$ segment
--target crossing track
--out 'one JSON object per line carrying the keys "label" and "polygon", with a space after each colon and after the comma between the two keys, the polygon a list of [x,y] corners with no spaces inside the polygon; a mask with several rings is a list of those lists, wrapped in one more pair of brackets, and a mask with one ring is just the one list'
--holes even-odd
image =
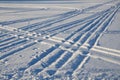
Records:
{"label": "crossing track", "polygon": [[[119,3],[106,10],[94,14],[82,19],[80,19],[66,23],[58,25],[58,26],[51,27],[49,26],[56,23],[60,23],[62,21],[67,20],[83,13],[86,11],[91,10],[97,7],[99,7],[108,3],[109,2],[102,4],[94,6],[87,8],[82,11],[78,10],[71,11],[63,14],[58,15],[52,19],[49,19],[45,21],[32,24],[28,26],[25,26],[21,28],[18,28],[22,31],[18,32],[6,31],[5,29],[1,28],[0,41],[0,60],[2,60],[11,56],[18,53],[16,52],[18,52],[30,47],[38,43],[44,43],[51,44],[55,44],[40,54],[36,57],[30,60],[32,61],[26,64],[28,65],[18,69],[18,72],[18,73],[13,74],[10,78],[12,80],[21,79],[25,79],[26,76],[31,76],[32,74],[35,78],[36,77],[42,76],[42,78],[47,79],[61,75],[61,76],[66,75],[70,75],[75,76],[77,73],[85,63],[88,59],[90,57],[97,57],[91,54],[92,51],[102,52],[106,54],[106,52],[110,52],[106,48],[98,47],[95,45],[100,36],[106,29],[111,22],[114,16],[120,8],[120,4]],[[65,40],[60,40],[54,37],[57,35],[64,32],[68,32],[71,31],[72,30],[74,31],[63,39]],[[26,34],[26,30],[27,31],[32,34],[33,33],[38,36],[38,34],[39,34],[43,35],[37,38],[33,36],[32,37]],[[120,51],[110,50],[111,54],[109,55],[118,56],[120,52]],[[104,60],[108,61],[109,57],[110,56],[104,57],[101,56],[100,58]],[[27,21],[29,20],[27,19],[23,20],[18,20],[18,22]],[[16,75],[20,73],[19,72],[22,72],[20,76],[16,78]],[[15,22],[13,21],[14,22],[9,22],[5,24],[11,24]],[[44,30],[46,31],[41,31],[42,28],[46,29]],[[112,60],[110,61],[114,63],[116,61]],[[16,34],[17,36],[13,35]],[[31,20],[33,19],[28,19]],[[117,54],[112,54],[115,53]]]}

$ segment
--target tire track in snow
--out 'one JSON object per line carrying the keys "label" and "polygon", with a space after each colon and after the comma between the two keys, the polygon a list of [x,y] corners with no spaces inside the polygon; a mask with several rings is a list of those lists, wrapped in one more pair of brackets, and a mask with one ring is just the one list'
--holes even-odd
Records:
{"label": "tire track in snow", "polygon": [[100,19],[101,19],[101,18],[100,17]]}
{"label": "tire track in snow", "polygon": [[[49,16],[41,17],[35,17],[31,18],[21,19],[9,21],[0,22],[0,24],[4,26],[4,25],[8,25],[18,23],[31,21],[36,20],[48,18],[52,18],[62,16],[64,14],[69,13],[67,12],[65,13],[63,13]],[[19,29],[25,28],[23,27]]]}
{"label": "tire track in snow", "polygon": [[[65,63],[70,66],[70,64],[69,63],[71,63],[72,60],[73,59],[73,62],[74,62],[74,59],[76,59],[77,58],[77,56],[80,56],[83,57],[82,59],[84,59],[85,56],[84,55],[83,56],[77,53],[76,53],[76,57],[71,58],[71,60],[69,61],[69,63]],[[78,62],[78,65],[76,64],[76,68],[73,68],[73,72],[81,62],[81,61],[77,60],[75,62]],[[86,38],[88,37],[89,38],[90,35],[89,36],[88,35],[86,35],[87,37]],[[85,42],[82,43],[81,45],[83,45]],[[71,64],[71,66],[74,64]],[[95,29],[94,27],[93,29]],[[83,54],[83,52],[81,52]],[[72,72],[71,73],[72,74]],[[106,16],[107,17],[107,16]],[[101,19],[100,20],[101,20]],[[104,21],[104,20],[103,20]],[[86,40],[85,40],[86,41]],[[77,54],[78,54],[78,55]],[[79,59],[79,58],[78,59]],[[79,61],[79,62],[78,61]],[[59,72],[59,71],[58,71]]]}
{"label": "tire track in snow", "polygon": [[[99,29],[99,28],[98,27],[98,29]],[[86,60],[87,60],[87,59],[86,58]]]}
{"label": "tire track in snow", "polygon": [[[99,20],[101,20],[100,18]],[[88,28],[88,27],[87,26],[87,28]],[[57,62],[56,61],[56,63],[57,63]],[[44,72],[44,71],[43,70],[43,72]],[[55,71],[54,70],[54,72],[55,72]]]}
{"label": "tire track in snow", "polygon": [[[76,27],[80,25],[90,21],[91,17],[92,18],[96,19],[93,17],[97,17],[96,18],[103,14],[105,12],[110,11],[109,10],[109,9],[102,12],[92,15],[83,19],[81,19],[74,21],[64,24],[60,25],[55,27],[55,29],[51,30],[49,28],[48,32],[47,31],[47,29],[44,33],[43,31],[44,36],[46,34],[47,34],[47,35],[48,36],[52,37],[53,36],[57,35],[57,34],[68,30]],[[52,34],[48,34],[47,33],[49,33],[49,30],[51,31],[50,32]],[[92,20],[91,21],[92,23]],[[89,23],[88,22],[88,24],[89,24]],[[38,31],[39,31],[39,30],[38,29]]]}
{"label": "tire track in snow", "polygon": [[[34,59],[30,62],[28,67],[21,70],[24,70],[28,68],[33,65],[39,61],[44,57],[50,53],[51,52],[58,48],[60,46],[55,46],[57,47],[53,47],[47,50],[45,50],[47,51],[42,54],[36,59]],[[63,42],[63,44],[64,44],[64,43]]]}
{"label": "tire track in snow", "polygon": [[[90,38],[90,39],[87,40],[85,44],[83,44],[83,48],[87,50],[87,55],[91,55],[90,54],[89,52],[92,47],[94,47],[95,41],[96,43],[97,38],[99,38],[100,34],[96,34],[97,31],[101,33],[102,34],[106,27],[107,29],[108,25],[111,21],[113,17],[116,13],[120,7],[118,6],[120,5],[118,5],[107,19],[102,23],[100,27],[98,27],[98,29],[94,32]],[[78,74],[76,72],[81,69],[81,68],[84,64],[86,61],[84,61],[84,63],[77,68],[74,72],[73,75],[74,75]],[[86,60],[90,57],[86,57],[85,60]],[[92,42],[92,43],[91,44],[91,42]],[[87,44],[89,45],[86,45]]]}
{"label": "tire track in snow", "polygon": [[2,56],[1,59],[3,59]]}
{"label": "tire track in snow", "polygon": [[[49,27],[51,24],[54,24],[56,22],[62,21],[71,18],[72,16],[70,15],[70,13],[75,11],[71,11],[65,14],[63,14],[63,17],[60,17],[64,19],[57,18],[57,19],[48,20],[44,22],[41,22],[41,23],[35,23],[35,24],[31,25],[33,27],[34,26],[35,27],[35,26],[38,26],[42,24],[46,24],[47,23],[47,25],[43,25],[43,27],[40,26],[40,28],[42,28],[46,26],[46,27]],[[88,10],[87,11],[99,7],[106,4],[108,4],[110,2],[102,3],[102,4],[99,4],[92,7],[90,7],[83,9],[83,12],[80,11],[80,12],[78,12],[78,14],[75,13],[75,15],[73,15],[73,17],[78,15],[78,14],[84,13],[84,11]],[[32,30],[33,31],[33,30],[38,30],[38,28]],[[65,19],[66,16],[69,17]],[[56,20],[58,20],[56,21]],[[111,1],[110,1],[111,2]],[[74,14],[74,13],[73,14]],[[27,26],[26,26],[27,27]],[[30,26],[29,26],[30,27]],[[24,27],[23,27],[24,28]],[[24,30],[25,30],[25,29]]]}
{"label": "tire track in snow", "polygon": [[118,50],[111,49],[103,47],[95,46],[90,50],[90,54],[91,53],[90,57],[97,58],[99,58],[108,62],[110,62],[120,65],[119,60],[120,62],[120,51]]}
{"label": "tire track in snow", "polygon": [[[19,29],[30,31],[31,32],[37,29],[43,28],[44,27],[48,27],[48,26],[53,24],[57,22],[59,22],[63,20],[71,18],[71,14],[73,16],[75,12],[76,14],[77,10],[72,10],[74,11],[71,11],[64,13],[60,16],[56,17],[52,19],[44,20],[46,21],[39,22],[26,26],[25,26],[22,28]],[[46,25],[46,23],[47,23],[47,24]]]}
{"label": "tire track in snow", "polygon": [[11,56],[16,53],[29,47],[35,45],[33,44],[37,44],[34,42],[30,42],[28,43],[27,43],[23,45],[21,45],[21,46],[16,48],[13,50],[11,50],[7,52],[3,55],[0,57],[0,61],[1,60],[9,56]]}
{"label": "tire track in snow", "polygon": [[51,20],[50,19],[51,22],[50,23],[46,22],[46,23],[40,26],[40,28],[37,28],[35,29],[29,31],[32,32],[40,33],[40,31],[39,30],[43,28],[46,28],[51,27],[52,23],[53,24],[59,23],[65,20],[67,20],[74,17],[79,15],[80,13],[81,15],[81,11],[77,10],[75,10],[74,13],[68,15],[64,15],[63,17],[57,19]]}

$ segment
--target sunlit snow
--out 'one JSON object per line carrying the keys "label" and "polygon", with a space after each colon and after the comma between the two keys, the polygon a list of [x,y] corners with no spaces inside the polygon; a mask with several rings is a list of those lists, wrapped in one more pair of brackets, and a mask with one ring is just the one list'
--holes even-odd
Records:
{"label": "sunlit snow", "polygon": [[0,1],[0,80],[119,80],[120,78],[120,20],[120,0],[82,0],[74,1],[70,1],[17,1]]}

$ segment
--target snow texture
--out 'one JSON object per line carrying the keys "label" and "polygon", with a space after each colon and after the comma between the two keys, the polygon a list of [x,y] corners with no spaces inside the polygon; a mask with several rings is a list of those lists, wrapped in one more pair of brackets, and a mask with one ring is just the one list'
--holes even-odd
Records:
{"label": "snow texture", "polygon": [[78,1],[35,1],[37,2],[31,1],[26,1],[24,2],[20,1],[16,2],[12,1],[11,2],[7,1],[1,1],[0,4],[0,80],[120,80],[120,25],[120,0],[80,0]]}

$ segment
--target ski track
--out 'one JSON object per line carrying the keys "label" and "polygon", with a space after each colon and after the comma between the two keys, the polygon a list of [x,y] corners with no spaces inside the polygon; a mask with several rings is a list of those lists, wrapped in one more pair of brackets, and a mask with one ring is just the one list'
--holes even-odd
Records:
{"label": "ski track", "polygon": [[[24,79],[27,76],[34,75],[34,77],[41,76],[46,79],[50,79],[50,78],[59,76],[60,74],[63,75],[71,75],[75,76],[77,73],[85,63],[89,57],[93,57],[95,58],[99,56],[98,54],[91,54],[92,51],[100,52],[101,54],[99,58],[100,58],[106,61],[114,63],[118,60],[119,63],[119,57],[120,52],[119,50],[109,49],[101,47],[98,47],[96,42],[107,28],[111,21],[114,16],[118,10],[120,5],[118,4],[106,10],[87,17],[83,19],[80,19],[67,23],[52,27],[49,26],[53,25],[51,24],[59,23],[62,21],[67,20],[83,13],[86,11],[91,10],[93,9],[112,2],[112,1],[97,5],[87,8],[82,11],[76,10],[57,15],[51,16],[48,20],[41,22],[36,23],[26,26],[19,28],[24,33],[18,32],[14,32],[3,30],[5,29],[0,29],[0,34],[0,60],[4,59],[15,54],[19,51],[21,51],[34,45],[38,43],[42,43],[43,42],[49,44],[53,44],[46,41],[51,41],[53,38],[53,43],[55,43],[54,45],[40,54],[35,58],[33,58],[28,64],[27,62],[27,66],[23,66],[23,67],[18,69],[18,72],[22,72],[22,73],[19,77],[15,78],[15,76],[20,73],[13,74],[10,78],[12,80],[20,79]],[[38,18],[33,18],[17,20],[15,21],[1,22],[0,24],[5,25],[23,22],[30,21],[38,19],[41,19],[41,17],[36,17]],[[64,40],[58,40],[60,39],[55,40],[53,37],[63,32],[68,31],[73,29],[74,31],[68,36],[66,36]],[[32,34],[35,32],[35,35],[39,34],[43,35],[40,39],[38,38],[32,37],[25,33],[27,31]],[[114,56],[119,56],[114,60],[110,60],[112,59],[111,54],[114,58]],[[43,28],[47,28],[44,32],[41,31],[42,27]],[[12,36],[16,33],[18,35],[16,36]],[[10,32],[13,35],[9,35]],[[109,55],[108,52],[112,52]],[[51,28],[48,28],[46,27],[50,27]],[[105,57],[102,56],[105,55]],[[58,41],[57,43],[55,42]],[[25,74],[28,73],[27,75]]]}

